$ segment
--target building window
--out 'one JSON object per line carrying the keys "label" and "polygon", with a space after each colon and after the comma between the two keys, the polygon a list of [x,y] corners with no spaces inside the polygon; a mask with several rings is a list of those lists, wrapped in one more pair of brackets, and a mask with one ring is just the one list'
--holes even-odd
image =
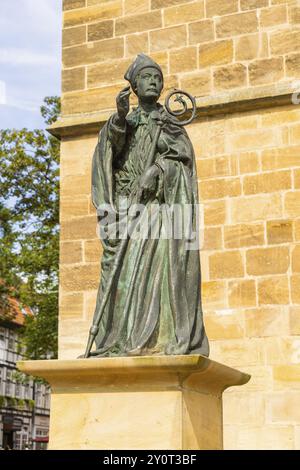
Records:
{"label": "building window", "polygon": [[15,349],[15,337],[14,332],[10,332],[9,336],[8,345],[8,349],[12,351]]}
{"label": "building window", "polygon": [[36,391],[35,398],[36,405],[37,407],[41,407],[43,406],[42,403],[43,399],[42,401],[42,393],[40,391]]}
{"label": "building window", "polygon": [[27,385],[25,389],[25,399],[30,399],[32,398],[31,387],[30,385]]}
{"label": "building window", "polygon": [[26,433],[22,435],[22,445],[21,449],[25,449],[25,445],[26,446],[28,445],[29,437],[28,439],[28,434]]}
{"label": "building window", "polygon": [[7,396],[11,396],[12,394],[12,374],[11,370],[6,369],[6,378],[5,391],[5,395]]}
{"label": "building window", "polygon": [[50,409],[50,398],[51,396],[49,391],[47,391],[45,395],[45,407],[46,409]]}
{"label": "building window", "polygon": [[[4,377],[3,371],[4,370],[0,369],[0,396],[4,395],[4,390],[5,386]],[[0,407],[1,409],[1,404]]]}
{"label": "building window", "polygon": [[5,347],[5,331],[4,329],[0,329],[0,347],[6,348]]}
{"label": "building window", "polygon": [[5,395],[7,396],[11,396],[12,392],[12,383],[9,381],[7,381],[5,387]]}
{"label": "building window", "polygon": [[5,360],[6,352],[6,344],[5,331],[4,329],[0,329],[0,360]]}
{"label": "building window", "polygon": [[18,432],[15,433],[14,448],[16,450],[21,450],[21,434]]}
{"label": "building window", "polygon": [[15,393],[16,397],[21,398],[22,396],[22,385],[20,383],[16,383],[15,389]]}

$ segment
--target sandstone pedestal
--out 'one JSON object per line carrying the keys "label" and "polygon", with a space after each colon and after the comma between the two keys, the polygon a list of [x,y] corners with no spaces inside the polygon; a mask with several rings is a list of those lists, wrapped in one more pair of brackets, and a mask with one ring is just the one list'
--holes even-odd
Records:
{"label": "sandstone pedestal", "polygon": [[177,450],[222,449],[222,393],[227,387],[246,384],[251,376],[200,356],[156,356],[152,357],[130,357],[70,360],[24,361],[18,363],[20,371],[46,379],[52,388],[49,449],[55,449],[172,449]]}

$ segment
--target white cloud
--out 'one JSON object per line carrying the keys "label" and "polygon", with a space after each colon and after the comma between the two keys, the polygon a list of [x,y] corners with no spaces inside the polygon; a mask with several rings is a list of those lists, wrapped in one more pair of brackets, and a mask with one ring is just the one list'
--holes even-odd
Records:
{"label": "white cloud", "polygon": [[0,105],[2,105],[6,104],[6,84],[5,82],[0,80]]}
{"label": "white cloud", "polygon": [[0,127],[30,127],[43,124],[39,110],[42,101],[45,96],[56,95],[60,93],[61,32],[62,8],[62,0],[0,0]]}
{"label": "white cloud", "polygon": [[45,65],[47,66],[52,65],[57,63],[57,57],[46,54],[41,54],[37,52],[19,48],[0,48],[0,64],[15,65],[22,65],[41,66]]}
{"label": "white cloud", "polygon": [[61,29],[61,23],[62,11],[61,0],[0,0],[0,28],[1,26],[0,36],[5,35],[11,36],[14,35],[19,35],[20,39],[23,38],[26,42],[29,34],[30,37],[35,37],[40,36],[49,38],[56,33],[57,28]]}
{"label": "white cloud", "polygon": [[[61,0],[22,0],[21,8],[20,9],[20,13],[25,19],[30,21],[30,29],[32,32],[36,31],[40,31],[44,33],[52,33],[56,30],[56,25],[60,23],[61,12],[62,8],[61,4]],[[19,3],[20,0],[3,0],[11,5],[11,3]],[[11,7],[14,8],[14,15],[17,16],[18,14],[14,5]],[[20,21],[22,21],[22,19],[19,15]]]}
{"label": "white cloud", "polygon": [[57,30],[57,24],[60,24],[60,19],[62,7],[61,6],[61,0],[39,0],[37,5],[37,0],[23,0],[23,4],[27,12],[29,17],[34,18],[34,25],[31,25],[36,29],[45,32],[49,31],[50,32]]}
{"label": "white cloud", "polygon": [[41,104],[35,103],[32,101],[26,101],[11,99],[9,103],[9,105],[10,107],[25,111],[34,112],[38,112]]}

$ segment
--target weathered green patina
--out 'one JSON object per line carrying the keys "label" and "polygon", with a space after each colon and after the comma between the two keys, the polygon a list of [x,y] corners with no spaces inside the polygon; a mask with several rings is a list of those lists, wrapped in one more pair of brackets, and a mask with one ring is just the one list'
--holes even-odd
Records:
{"label": "weathered green patina", "polygon": [[[112,116],[101,131],[93,159],[92,180],[92,194],[93,202],[98,211],[100,226],[106,222],[106,230],[110,230],[125,219],[122,202],[126,198],[130,210],[136,204],[143,204],[140,209],[139,217],[129,217],[130,235],[121,237],[118,233],[113,237],[102,238],[103,252],[101,267],[101,278],[94,318],[85,356],[117,356],[167,354],[197,354],[208,355],[209,349],[204,327],[201,303],[201,283],[199,249],[187,249],[187,237],[169,237],[169,226],[174,222],[172,212],[165,216],[164,207],[191,207],[190,230],[196,231],[196,206],[198,202],[197,181],[193,148],[186,132],[180,123],[176,123],[165,108],[157,103],[163,87],[163,75],[160,67],[150,58],[141,53],[125,74],[139,100],[138,108],[129,113],[129,103],[130,87],[126,87],[117,97],[117,113]],[[151,226],[147,224],[151,212]],[[91,351],[95,339],[96,349]],[[143,236],[139,235],[144,226]],[[105,217],[102,209],[106,207]]]}

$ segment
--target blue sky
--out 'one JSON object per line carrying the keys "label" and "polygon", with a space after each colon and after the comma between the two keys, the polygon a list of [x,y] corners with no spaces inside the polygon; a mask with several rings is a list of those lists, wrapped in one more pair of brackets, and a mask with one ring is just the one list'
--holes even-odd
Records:
{"label": "blue sky", "polygon": [[0,0],[0,128],[43,128],[44,124],[39,109],[45,96],[60,95],[61,55],[61,44],[62,0]]}

